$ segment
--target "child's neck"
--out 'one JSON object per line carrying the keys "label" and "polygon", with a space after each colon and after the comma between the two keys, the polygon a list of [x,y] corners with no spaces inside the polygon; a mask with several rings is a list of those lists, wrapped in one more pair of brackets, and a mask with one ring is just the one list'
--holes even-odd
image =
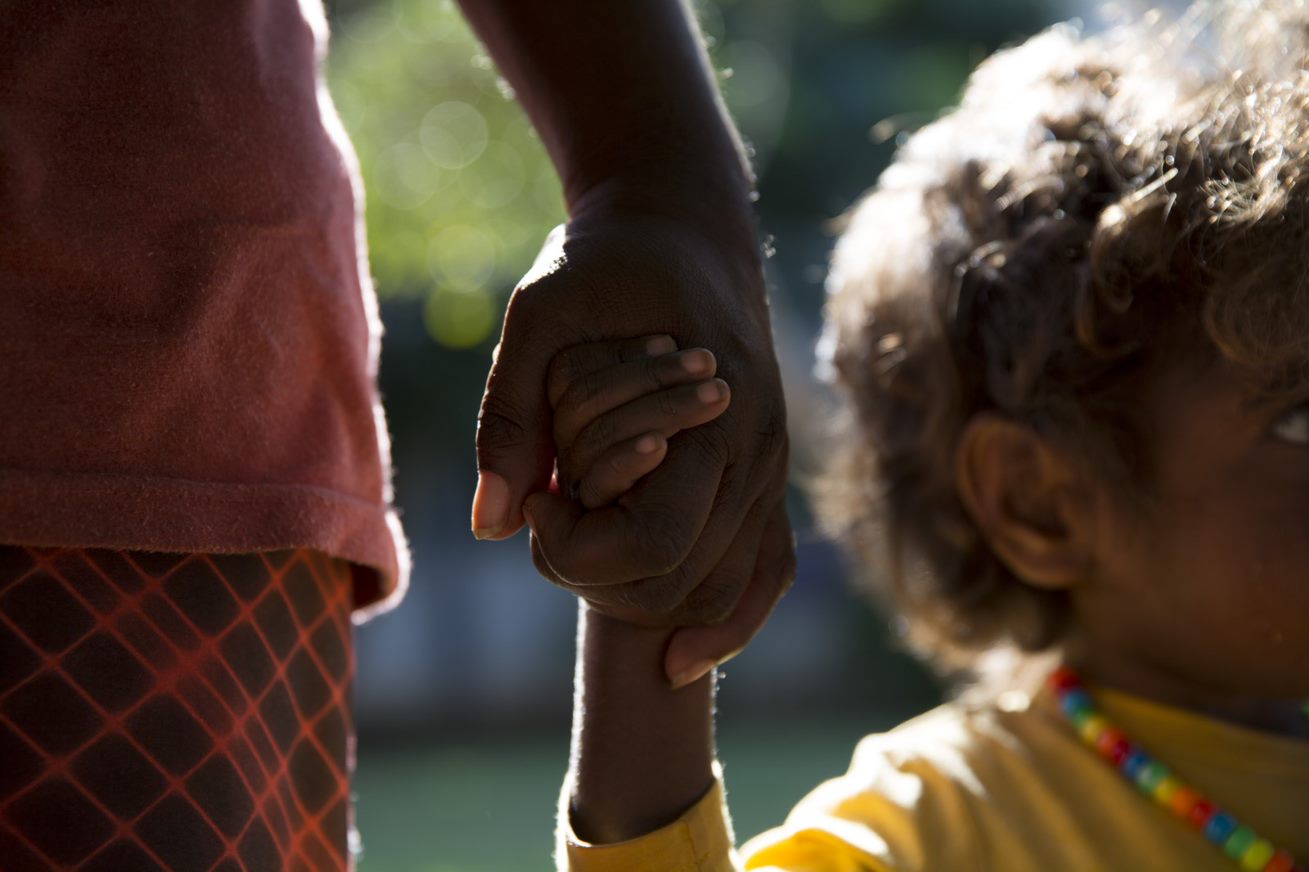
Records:
{"label": "child's neck", "polygon": [[1152,664],[1145,663],[1112,649],[1098,648],[1093,655],[1078,650],[1077,645],[1069,645],[1066,658],[1088,684],[1099,685],[1238,725],[1290,737],[1309,738],[1309,718],[1303,708],[1304,700],[1251,696],[1234,696],[1217,688],[1208,687]]}

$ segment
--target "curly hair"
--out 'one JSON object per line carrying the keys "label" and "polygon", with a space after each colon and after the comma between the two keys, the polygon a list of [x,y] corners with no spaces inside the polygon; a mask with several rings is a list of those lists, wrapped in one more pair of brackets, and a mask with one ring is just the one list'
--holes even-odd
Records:
{"label": "curly hair", "polygon": [[988,410],[1022,423],[1065,447],[1092,474],[1124,496],[1143,497],[1152,475],[1136,394],[1146,368],[1225,358],[1290,391],[1309,376],[1309,17],[1303,2],[1247,2],[1201,5],[1171,23],[1148,17],[1090,38],[1061,25],[987,59],[970,77],[959,106],[907,138],[876,186],[843,218],[829,278],[821,356],[845,401],[838,448],[816,487],[816,507],[828,531],[846,542],[897,613],[909,646],[943,671],[967,670],[985,652],[1005,647],[1025,652],[1053,651],[1068,630],[1069,596],[1023,583],[992,551],[957,494],[954,459],[959,437],[970,418]]}

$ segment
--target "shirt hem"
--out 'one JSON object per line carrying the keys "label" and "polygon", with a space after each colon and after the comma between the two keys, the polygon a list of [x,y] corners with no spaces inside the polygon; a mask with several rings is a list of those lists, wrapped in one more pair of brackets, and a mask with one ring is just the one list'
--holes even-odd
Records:
{"label": "shirt hem", "polygon": [[353,622],[359,624],[395,607],[404,596],[410,577],[410,554],[395,507],[372,503],[331,489],[301,485],[226,483],[155,477],[0,469],[0,543],[38,547],[72,547],[200,553],[237,553],[309,547],[357,565],[353,578]]}

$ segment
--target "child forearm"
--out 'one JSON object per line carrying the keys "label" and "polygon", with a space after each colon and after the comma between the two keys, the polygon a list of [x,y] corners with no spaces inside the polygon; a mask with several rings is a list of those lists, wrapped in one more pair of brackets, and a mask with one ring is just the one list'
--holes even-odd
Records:
{"label": "child forearm", "polygon": [[604,617],[583,604],[579,611],[578,661],[571,771],[570,817],[576,836],[591,843],[612,843],[643,835],[673,821],[703,796],[713,783],[713,673],[680,690],[671,690],[663,668],[663,657],[670,630],[638,627]]}

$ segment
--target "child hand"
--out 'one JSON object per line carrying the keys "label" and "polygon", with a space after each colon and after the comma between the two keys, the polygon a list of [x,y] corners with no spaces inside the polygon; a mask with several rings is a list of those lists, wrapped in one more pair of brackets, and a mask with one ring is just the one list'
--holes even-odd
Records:
{"label": "child hand", "polygon": [[[727,383],[714,377],[717,362],[705,348],[679,351],[667,336],[575,346],[558,354],[548,367],[547,395],[554,412],[552,425],[556,451],[556,479],[549,490],[530,494],[523,509],[531,530],[532,561],[545,578],[585,600],[595,612],[629,625],[675,629],[664,654],[665,676],[680,687],[744,648],[794,579],[794,544],[782,504],[760,500],[751,511],[764,515],[765,527],[754,534],[749,520],[719,560],[719,568],[743,561],[753,565],[747,577],[723,575],[706,580],[678,570],[653,578],[640,568],[651,563],[647,556],[665,551],[673,525],[705,523],[686,508],[698,489],[714,489],[718,480],[651,477],[650,473],[665,462],[686,478],[695,475],[694,447],[667,444],[676,432],[717,420],[731,402]],[[554,553],[568,558],[565,572],[551,563],[541,542],[554,543]],[[715,398],[707,402],[698,392],[707,386],[715,389]]]}
{"label": "child hand", "polygon": [[557,454],[556,487],[590,511],[620,499],[642,477],[662,463],[669,438],[681,430],[699,426],[721,415],[731,402],[727,383],[714,377],[717,361],[707,349],[696,348],[678,351],[670,337],[664,336],[631,340],[591,343],[564,350],[551,361],[548,378],[548,395],[554,412],[553,431]]}

